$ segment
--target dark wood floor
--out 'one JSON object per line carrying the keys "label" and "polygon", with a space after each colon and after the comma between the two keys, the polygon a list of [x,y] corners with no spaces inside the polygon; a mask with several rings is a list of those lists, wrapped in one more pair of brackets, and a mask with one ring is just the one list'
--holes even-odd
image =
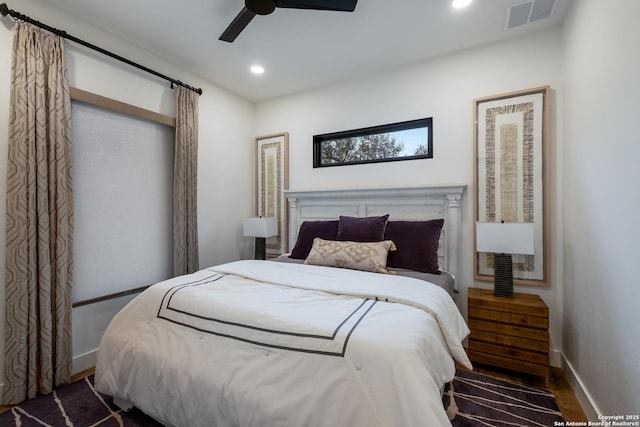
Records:
{"label": "dark wood floor", "polygon": [[[584,413],[574,394],[560,369],[556,368],[552,368],[552,374],[547,388],[553,393],[557,401],[563,416],[566,421],[587,421]],[[476,365],[473,369],[477,372],[503,379],[538,387],[544,387],[544,380],[538,377],[534,377],[502,370],[496,368],[480,365]],[[93,373],[93,368],[73,376],[72,381],[83,378]],[[12,407],[0,406],[0,413],[7,411]]]}

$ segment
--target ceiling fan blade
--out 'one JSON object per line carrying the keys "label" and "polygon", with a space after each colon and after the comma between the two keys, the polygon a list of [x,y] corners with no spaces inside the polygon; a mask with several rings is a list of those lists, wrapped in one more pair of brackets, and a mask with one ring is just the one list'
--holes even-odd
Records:
{"label": "ceiling fan blade", "polygon": [[281,8],[308,9],[353,12],[356,6],[357,0],[275,0],[276,7]]}
{"label": "ceiling fan blade", "polygon": [[255,16],[256,14],[245,7],[243,8],[221,35],[218,40],[229,42],[233,42]]}

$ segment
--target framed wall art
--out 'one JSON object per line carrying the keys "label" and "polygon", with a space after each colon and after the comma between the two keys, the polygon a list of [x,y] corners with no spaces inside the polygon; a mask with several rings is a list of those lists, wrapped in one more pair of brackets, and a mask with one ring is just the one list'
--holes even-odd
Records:
{"label": "framed wall art", "polygon": [[474,279],[482,281],[494,281],[494,256],[490,253],[479,253],[476,249],[476,222],[534,223],[534,255],[513,255],[513,277],[516,284],[548,286],[550,258],[549,241],[549,186],[550,182],[548,162],[550,133],[550,87],[546,86],[522,91],[508,93],[474,100]]}
{"label": "framed wall art", "polygon": [[255,215],[265,217],[276,217],[278,221],[278,235],[266,239],[266,253],[269,258],[288,252],[288,240],[287,201],[283,191],[288,190],[288,132],[255,137],[255,164],[256,176]]}

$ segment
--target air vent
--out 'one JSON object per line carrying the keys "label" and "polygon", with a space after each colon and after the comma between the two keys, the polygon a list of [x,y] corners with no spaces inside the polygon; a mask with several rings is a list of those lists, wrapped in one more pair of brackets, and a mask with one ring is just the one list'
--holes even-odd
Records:
{"label": "air vent", "polygon": [[549,18],[551,15],[555,6],[556,0],[532,0],[508,6],[506,17],[505,27],[507,30],[512,28],[530,23],[536,21]]}

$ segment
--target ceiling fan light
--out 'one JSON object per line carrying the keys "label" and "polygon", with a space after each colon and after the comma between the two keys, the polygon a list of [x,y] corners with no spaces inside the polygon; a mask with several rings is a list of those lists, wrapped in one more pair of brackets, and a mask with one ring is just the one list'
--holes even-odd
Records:
{"label": "ceiling fan light", "polygon": [[274,0],[245,0],[245,7],[256,14],[261,15],[267,15],[271,13],[275,10],[276,5]]}
{"label": "ceiling fan light", "polygon": [[460,9],[464,8],[468,6],[469,6],[472,1],[473,0],[453,0],[452,5],[453,8]]}

